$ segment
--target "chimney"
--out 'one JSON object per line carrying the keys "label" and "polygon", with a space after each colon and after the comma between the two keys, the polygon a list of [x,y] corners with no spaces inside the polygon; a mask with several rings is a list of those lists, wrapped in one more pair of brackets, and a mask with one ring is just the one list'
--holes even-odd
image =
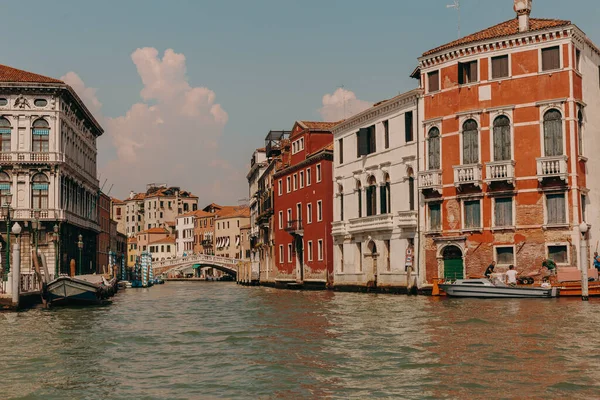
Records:
{"label": "chimney", "polygon": [[514,0],[514,9],[517,14],[519,23],[519,32],[525,32],[529,31],[530,27],[530,17],[532,6],[532,0]]}

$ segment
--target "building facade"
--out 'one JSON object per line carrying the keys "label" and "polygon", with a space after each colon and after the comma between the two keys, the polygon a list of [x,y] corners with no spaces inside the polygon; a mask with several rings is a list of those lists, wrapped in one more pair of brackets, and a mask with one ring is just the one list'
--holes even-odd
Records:
{"label": "building facade", "polygon": [[240,228],[245,225],[249,224],[250,215],[248,207],[237,207],[233,210],[229,211],[222,210],[218,212],[215,221],[215,238],[216,256],[234,258],[238,256],[241,246]]}
{"label": "building facade", "polygon": [[147,190],[144,197],[144,225],[145,229],[149,229],[159,227],[166,227],[169,222],[174,222],[177,216],[198,210],[198,198],[190,193],[182,190],[178,187],[169,187],[164,184],[153,184],[147,184]]}
{"label": "building facade", "polygon": [[[250,236],[255,244],[260,235],[260,228],[257,221],[260,211],[260,198],[262,194],[259,189],[259,180],[269,164],[266,154],[266,148],[259,148],[252,155],[250,166],[250,170],[247,175],[249,187],[250,231]],[[247,258],[250,260],[250,275],[254,272],[257,281],[259,272],[259,248],[249,245],[251,255]]]}
{"label": "building facade", "polygon": [[414,260],[415,249],[418,245],[417,224],[417,205],[418,193],[416,188],[418,107],[421,91],[414,90],[382,102],[344,121],[332,128],[334,135],[333,191],[332,196],[334,213],[332,226],[334,265],[334,286],[338,288],[373,287],[392,290],[414,285],[416,275],[411,272],[417,265]]}
{"label": "building facade", "polygon": [[100,191],[97,202],[97,212],[100,231],[97,237],[97,252],[96,273],[104,273],[109,266],[109,251],[111,251],[111,220],[110,216],[111,208],[111,201],[110,197]]}
{"label": "building facade", "polygon": [[151,255],[153,261],[161,261],[171,259],[176,257],[176,241],[174,237],[169,235],[165,237],[158,239],[148,243],[148,248]]}
{"label": "building facade", "polygon": [[126,206],[125,202],[115,198],[111,198],[111,219],[117,222],[117,231],[124,234],[127,234],[127,228],[125,216],[126,214]]}
{"label": "building facade", "polygon": [[215,215],[214,212],[209,212],[201,210],[195,211],[194,230],[194,252],[200,254],[214,255],[215,248],[214,247],[214,233],[215,229],[214,224]]}
{"label": "building facade", "polygon": [[194,229],[196,217],[194,212],[190,212],[176,217],[176,253],[177,257],[194,253]]}

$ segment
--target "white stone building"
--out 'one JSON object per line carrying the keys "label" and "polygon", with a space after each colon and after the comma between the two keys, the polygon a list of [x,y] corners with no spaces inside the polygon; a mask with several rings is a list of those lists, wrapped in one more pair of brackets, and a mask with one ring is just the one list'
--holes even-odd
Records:
{"label": "white stone building", "polygon": [[[334,241],[334,286],[339,288],[362,287],[377,287],[383,290],[401,290],[407,286],[408,267],[418,265],[414,260],[414,249],[418,247],[417,222],[417,192],[415,181],[417,174],[417,138],[419,90],[414,90],[382,102],[350,118],[333,128],[334,138],[334,216],[332,226],[332,233]],[[411,274],[410,285],[414,284],[416,274]]]}
{"label": "white stone building", "polygon": [[[266,156],[266,152],[265,148],[261,148],[254,151],[251,161],[251,168],[247,175],[247,179],[249,184],[249,188],[250,232],[251,243],[256,243],[260,235],[260,228],[257,222],[260,211],[260,198],[263,194],[259,186],[259,179],[266,169],[269,163]],[[260,268],[260,260],[259,249],[250,246],[250,256],[252,273],[257,281]]]}
{"label": "white stone building", "polygon": [[176,248],[175,238],[171,236],[168,236],[148,243],[148,249],[152,256],[152,261],[161,261],[171,259],[176,257],[176,253],[175,246]]}
{"label": "white stone building", "polygon": [[181,257],[184,253],[188,255],[194,253],[194,232],[196,216],[195,218],[195,211],[190,213],[187,213],[180,216],[176,217],[176,253],[177,257]]}

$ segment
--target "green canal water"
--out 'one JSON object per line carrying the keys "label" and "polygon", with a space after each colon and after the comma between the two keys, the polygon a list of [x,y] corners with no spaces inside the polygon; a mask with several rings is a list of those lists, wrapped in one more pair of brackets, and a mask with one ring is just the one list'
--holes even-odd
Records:
{"label": "green canal water", "polygon": [[0,398],[45,399],[195,399],[228,398],[403,398],[407,399],[540,398],[600,398],[600,300],[583,303],[576,299],[542,300],[464,300],[368,294],[284,291],[256,287],[248,288],[229,283],[199,283],[173,282],[147,289],[130,289],[120,292],[109,306],[91,308],[40,310],[0,314]]}

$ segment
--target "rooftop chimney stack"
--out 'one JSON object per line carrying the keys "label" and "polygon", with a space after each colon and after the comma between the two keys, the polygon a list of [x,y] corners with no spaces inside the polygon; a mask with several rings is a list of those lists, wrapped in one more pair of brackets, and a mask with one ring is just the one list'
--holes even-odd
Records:
{"label": "rooftop chimney stack", "polygon": [[532,0],[514,0],[514,9],[517,14],[519,23],[519,32],[525,32],[529,31],[530,27],[530,17],[532,6]]}

